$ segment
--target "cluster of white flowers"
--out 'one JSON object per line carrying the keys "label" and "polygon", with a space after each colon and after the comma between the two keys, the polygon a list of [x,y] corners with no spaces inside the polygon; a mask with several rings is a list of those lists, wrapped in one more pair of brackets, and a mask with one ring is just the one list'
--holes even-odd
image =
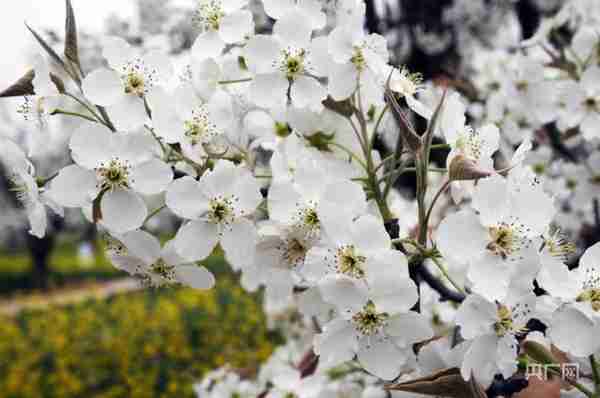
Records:
{"label": "cluster of white flowers", "polygon": [[[0,140],[0,157],[13,177],[14,187],[30,218],[32,235],[44,236],[47,206],[60,215],[64,208],[76,208],[108,233],[108,253],[114,264],[152,287],[176,283],[207,290],[216,282],[211,272],[200,264],[219,246],[248,291],[264,288],[266,309],[273,315],[298,310],[304,317],[304,328],[317,330],[294,349],[291,343],[263,367],[257,381],[245,380],[227,368],[210,375],[198,388],[201,396],[220,397],[275,397],[386,396],[382,381],[406,381],[447,368],[458,368],[464,380],[473,380],[487,388],[500,376],[507,380],[519,372],[518,362],[533,363],[539,358],[522,347],[533,319],[544,325],[545,336],[536,336],[539,345],[558,348],[576,360],[588,359],[597,379],[600,356],[600,243],[587,249],[575,269],[569,261],[578,248],[567,240],[586,224],[599,228],[600,170],[600,9],[596,1],[568,1],[557,15],[543,22],[539,32],[515,51],[482,49],[470,60],[476,97],[468,97],[423,81],[419,74],[390,64],[386,39],[363,31],[365,8],[363,0],[339,0],[325,12],[320,0],[262,0],[266,14],[274,20],[272,34],[257,34],[247,0],[199,0],[194,20],[201,31],[180,73],[166,54],[137,51],[122,39],[111,37],[102,42],[106,66],[86,73],[72,56],[63,65],[72,82],[59,82],[43,57],[35,63],[34,95],[28,95],[19,113],[41,126],[56,114],[83,119],[69,139],[72,162],[48,178],[36,175],[32,162],[13,141]],[[164,210],[183,220],[177,234],[163,245],[147,229],[148,220]],[[408,199],[396,189],[400,175],[415,175],[417,200]],[[432,153],[441,149],[449,152],[444,166],[432,163]],[[317,367],[309,372],[299,364],[306,349]],[[592,377],[576,384],[584,397],[595,387]],[[72,98],[74,109],[56,109],[56,97]],[[573,31],[571,42],[560,42],[561,28]],[[160,198],[162,205],[149,210],[149,197]],[[387,151],[375,149],[377,141],[392,142]],[[417,121],[427,122],[427,131],[416,131]],[[395,390],[392,396],[412,396]]]}

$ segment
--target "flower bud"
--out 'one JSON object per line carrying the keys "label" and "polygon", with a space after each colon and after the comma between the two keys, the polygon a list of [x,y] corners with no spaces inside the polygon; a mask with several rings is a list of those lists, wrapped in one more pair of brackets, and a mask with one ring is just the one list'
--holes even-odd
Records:
{"label": "flower bud", "polygon": [[473,160],[469,159],[463,155],[456,155],[450,163],[448,172],[449,174],[449,179],[452,181],[457,181],[476,180],[482,178],[489,177],[492,173],[489,171],[480,168]]}

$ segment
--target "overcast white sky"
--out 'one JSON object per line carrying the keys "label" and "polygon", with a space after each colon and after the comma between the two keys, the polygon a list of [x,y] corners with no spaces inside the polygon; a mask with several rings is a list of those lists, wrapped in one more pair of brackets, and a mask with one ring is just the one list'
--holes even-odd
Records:
{"label": "overcast white sky", "polygon": [[[65,5],[64,0],[1,0],[3,9],[0,13],[0,88],[6,87],[22,76],[27,67],[27,51],[33,47],[34,40],[23,24],[25,20],[38,31],[45,27],[60,29],[64,27]],[[133,16],[135,12],[135,0],[71,0],[76,13],[78,25],[89,32],[100,31],[107,16],[117,11],[120,16]]]}

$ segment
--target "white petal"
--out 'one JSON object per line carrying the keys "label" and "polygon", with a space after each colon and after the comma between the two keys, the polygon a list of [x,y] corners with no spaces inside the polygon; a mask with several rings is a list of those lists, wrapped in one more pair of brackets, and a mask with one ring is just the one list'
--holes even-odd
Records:
{"label": "white petal", "polygon": [[145,231],[139,230],[131,231],[125,234],[120,238],[121,242],[125,245],[130,255],[134,256],[143,260],[146,265],[150,265],[157,261],[161,254],[161,246],[159,241],[156,237]]}
{"label": "white petal", "polygon": [[355,313],[361,310],[366,304],[368,299],[366,295],[366,290],[361,281],[357,281],[343,275],[328,275],[319,284],[319,288],[322,296],[325,301],[332,304],[338,308],[339,312],[343,314],[350,313]]}
{"label": "white petal", "polygon": [[237,180],[232,193],[235,195],[238,200],[236,204],[236,210],[240,215],[245,216],[252,214],[263,200],[260,190],[260,184],[256,178],[251,173],[244,170],[241,175]]}
{"label": "white petal", "polygon": [[200,261],[209,256],[216,245],[218,241],[218,232],[216,224],[200,221],[191,221],[180,228],[175,238],[175,247],[179,255],[189,261]]}
{"label": "white petal", "polygon": [[552,341],[558,348],[575,356],[580,357],[586,357],[600,349],[600,340],[598,336],[600,332],[600,326],[583,313],[573,306],[563,306],[554,313],[548,335]]}
{"label": "white petal", "polygon": [[310,21],[304,13],[299,10],[294,10],[287,13],[278,20],[273,27],[273,34],[279,37],[282,41],[282,42],[297,48],[307,48],[310,42],[312,29]]}
{"label": "white petal", "polygon": [[111,132],[105,127],[98,124],[84,124],[73,133],[70,140],[69,146],[73,160],[83,167],[91,170],[99,166],[100,163],[110,159]]}
{"label": "white petal", "polygon": [[433,337],[434,333],[430,325],[430,320],[425,316],[413,311],[392,316],[388,320],[385,329],[386,334],[394,338],[395,343],[402,347],[408,347],[415,343],[427,340]]}
{"label": "white petal", "polygon": [[47,191],[47,195],[55,202],[64,207],[82,207],[91,202],[97,191],[96,186],[96,177],[94,172],[80,167],[76,165],[70,165],[60,170],[59,174],[52,180],[49,191]]}
{"label": "white petal", "polygon": [[183,129],[184,125],[184,121],[180,118],[176,110],[174,100],[172,96],[168,94],[163,88],[156,88],[148,97],[152,110],[152,118],[153,126],[157,135],[165,140],[166,143],[177,143],[184,139],[184,133]]}
{"label": "white petal", "polygon": [[106,109],[109,116],[116,128],[120,131],[127,131],[134,130],[142,126],[147,120],[146,110],[142,99],[134,95],[126,95],[124,94],[117,102]]}
{"label": "white petal", "polygon": [[289,84],[286,78],[280,73],[258,74],[252,82],[249,89],[249,96],[257,105],[269,108],[274,106],[282,102],[286,101]]}
{"label": "white petal", "polygon": [[124,233],[141,227],[147,215],[147,209],[146,205],[140,196],[130,190],[120,189],[107,192],[102,198],[101,202],[102,220],[103,225],[110,230],[117,233]]}
{"label": "white petal", "polygon": [[227,43],[235,43],[243,41],[245,37],[254,31],[254,27],[253,16],[251,12],[247,10],[241,10],[224,16],[221,21],[219,31],[221,38]]}
{"label": "white petal", "polygon": [[199,61],[209,58],[215,58],[219,56],[224,48],[225,44],[216,31],[207,31],[202,33],[197,37],[193,46],[191,50],[193,58]]}
{"label": "white petal", "polygon": [[[327,185],[322,196],[321,202],[327,202],[339,208],[343,208],[350,215],[353,217],[360,215],[366,211],[366,196],[361,185],[353,181],[343,180],[344,181],[335,182]],[[358,228],[363,225],[362,223],[355,226]]]}
{"label": "white petal", "polygon": [[508,211],[509,200],[507,184],[505,179],[497,174],[493,176],[479,180],[472,197],[473,203],[473,207],[479,211],[481,222],[485,225],[493,225],[504,218]]}
{"label": "white petal", "polygon": [[324,106],[320,103],[327,97],[327,90],[314,78],[306,76],[298,76],[292,85],[291,96],[295,107],[302,108],[307,107],[311,109],[319,110]]}
{"label": "white petal", "polygon": [[384,249],[389,249],[391,246],[391,240],[381,220],[371,215],[366,215],[358,218],[352,225],[352,234],[357,247],[366,251],[374,251]]}
{"label": "white petal", "polygon": [[372,374],[385,380],[392,380],[398,376],[408,357],[407,353],[396,346],[387,339],[378,338],[376,336],[367,342],[367,338],[363,338],[360,343],[360,347],[357,353],[359,362],[363,366],[365,370]]}
{"label": "white petal", "polygon": [[497,349],[497,344],[498,338],[494,335],[485,335],[474,340],[465,355],[461,370],[461,374],[465,380],[470,380],[472,374],[474,378],[486,388],[492,382],[494,375],[497,371],[495,360]]}
{"label": "white petal", "polygon": [[241,217],[224,230],[221,239],[221,244],[227,260],[234,270],[241,269],[248,265],[252,265],[254,263],[257,234],[254,224],[250,221]]}
{"label": "white petal", "polygon": [[476,294],[470,294],[457,310],[455,322],[461,327],[461,333],[465,339],[471,339],[488,333],[492,330],[492,326],[497,320],[497,305],[492,301],[488,300],[483,297]]}
{"label": "white petal", "polygon": [[193,219],[198,218],[208,210],[208,200],[203,193],[199,183],[189,175],[174,181],[167,190],[165,202],[169,208],[177,215],[182,218]]}
{"label": "white petal", "polygon": [[437,245],[442,254],[463,263],[472,260],[476,260],[482,255],[486,245],[485,237],[486,232],[481,225],[478,216],[473,212],[468,210],[464,210],[459,212],[448,215],[442,222],[438,228],[436,235],[436,239]]}
{"label": "white petal", "polygon": [[276,183],[271,186],[268,196],[268,206],[270,218],[283,223],[289,223],[294,214],[297,209],[297,204],[301,204],[301,197],[292,184],[287,182],[282,182],[280,183]]}
{"label": "white petal", "polygon": [[294,0],[263,0],[264,9],[268,16],[274,19],[278,19],[282,17],[293,9],[295,5]]}
{"label": "white petal", "polygon": [[[390,314],[394,314],[408,311],[411,308],[417,303],[419,296],[416,285],[410,278],[398,278],[395,274],[388,278],[382,278],[386,275],[385,271],[373,277],[369,285],[369,296],[376,305],[379,310]],[[387,275],[392,274],[390,271]]]}
{"label": "white petal", "polygon": [[334,366],[350,360],[354,357],[357,346],[354,329],[348,321],[339,318],[333,320],[325,325],[322,333],[315,336],[314,343],[314,349],[316,354],[320,356],[320,360],[323,366],[328,367]]}
{"label": "white petal", "polygon": [[473,263],[469,268],[468,277],[474,284],[473,291],[485,297],[490,300],[497,300],[502,301],[506,296],[508,289],[511,275],[509,266],[506,261],[502,260],[501,257],[486,252],[483,257]]}
{"label": "white petal", "polygon": [[330,64],[329,73],[329,79],[328,90],[333,99],[340,101],[344,100],[351,96],[357,88],[358,84],[358,72],[353,64],[347,63],[340,64],[335,62]]}
{"label": "white petal", "polygon": [[110,66],[116,69],[121,67],[136,56],[131,46],[123,39],[119,37],[112,36],[104,39],[102,43],[103,47],[102,54]]}
{"label": "white petal", "polygon": [[102,68],[93,71],[85,77],[82,84],[82,88],[86,96],[92,103],[103,106],[109,106],[114,104],[119,101],[121,97],[125,94],[124,89],[119,74],[112,70]]}
{"label": "white petal", "polygon": [[183,284],[193,288],[202,290],[211,289],[215,283],[215,279],[213,274],[203,266],[189,265],[182,265],[175,268],[176,279]]}
{"label": "white petal", "polygon": [[152,195],[163,192],[171,182],[173,178],[173,172],[170,166],[158,159],[153,159],[138,166],[133,169],[130,175],[130,179],[133,189],[143,194]]}
{"label": "white petal", "polygon": [[244,48],[244,53],[250,70],[258,74],[274,72],[273,62],[280,56],[281,49],[281,45],[278,40],[269,35],[257,35],[250,39]]}

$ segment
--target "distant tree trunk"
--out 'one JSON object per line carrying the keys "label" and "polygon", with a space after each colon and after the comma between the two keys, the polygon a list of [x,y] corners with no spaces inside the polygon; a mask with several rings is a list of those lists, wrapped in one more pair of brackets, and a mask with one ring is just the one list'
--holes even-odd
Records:
{"label": "distant tree trunk", "polygon": [[50,269],[49,264],[50,255],[55,244],[55,238],[51,234],[41,239],[36,238],[28,233],[26,233],[26,241],[31,257],[33,268],[31,276],[32,287],[38,289],[47,290],[49,286]]}

